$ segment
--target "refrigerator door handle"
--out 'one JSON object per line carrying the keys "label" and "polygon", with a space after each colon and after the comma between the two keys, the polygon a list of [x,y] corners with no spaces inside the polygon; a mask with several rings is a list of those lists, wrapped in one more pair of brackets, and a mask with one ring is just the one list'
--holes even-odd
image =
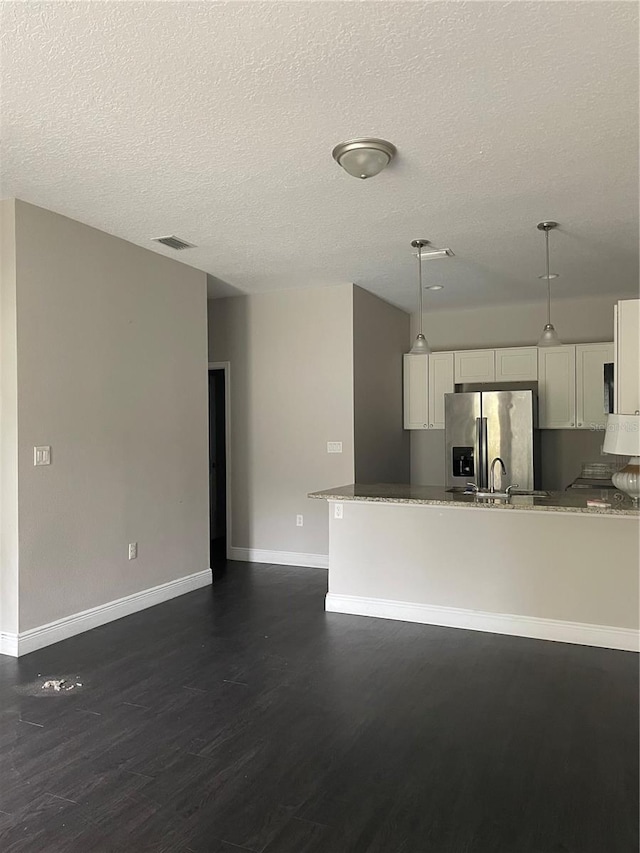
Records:
{"label": "refrigerator door handle", "polygon": [[477,416],[476,423],[474,456],[475,460],[475,478],[478,489],[482,488],[482,472],[483,468],[482,463],[482,419]]}
{"label": "refrigerator door handle", "polygon": [[487,488],[488,484],[488,465],[487,454],[488,450],[487,441],[487,418],[480,417],[476,419],[476,442],[475,455],[477,462],[476,482],[479,488]]}
{"label": "refrigerator door handle", "polygon": [[489,466],[488,451],[488,419],[484,416],[482,419],[482,455],[483,467],[482,471],[483,481],[483,487],[488,488],[488,470]]}

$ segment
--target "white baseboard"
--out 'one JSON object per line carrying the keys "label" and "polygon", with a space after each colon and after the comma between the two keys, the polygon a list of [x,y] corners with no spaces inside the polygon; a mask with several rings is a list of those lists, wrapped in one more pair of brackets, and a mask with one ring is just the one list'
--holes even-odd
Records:
{"label": "white baseboard", "polygon": [[212,570],[204,570],[130,595],[17,634],[0,633],[0,653],[17,657],[24,655],[36,650],[164,602],[212,583]]}
{"label": "white baseboard", "polygon": [[228,550],[228,559],[249,562],[285,565],[328,569],[329,563],[328,555],[304,553],[235,547],[230,546]]}
{"label": "white baseboard", "polygon": [[639,632],[633,629],[563,621],[552,619],[478,611],[464,609],[329,593],[325,600],[325,609],[330,612],[366,616],[487,632],[631,651],[639,651]]}
{"label": "white baseboard", "polygon": [[0,632],[0,654],[16,657],[18,656],[18,634],[7,632]]}

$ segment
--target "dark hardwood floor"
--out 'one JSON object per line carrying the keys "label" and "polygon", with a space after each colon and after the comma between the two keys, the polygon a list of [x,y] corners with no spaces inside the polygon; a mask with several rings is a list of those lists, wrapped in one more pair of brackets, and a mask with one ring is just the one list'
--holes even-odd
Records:
{"label": "dark hardwood floor", "polygon": [[[19,659],[0,657],[2,728],[0,735],[0,849],[5,853],[102,853],[107,851],[167,851],[283,853],[638,853],[638,660],[632,653],[324,613],[325,574],[322,570],[230,564],[211,589],[204,589]],[[66,676],[83,684],[72,692],[49,695],[40,688],[45,679]]]}

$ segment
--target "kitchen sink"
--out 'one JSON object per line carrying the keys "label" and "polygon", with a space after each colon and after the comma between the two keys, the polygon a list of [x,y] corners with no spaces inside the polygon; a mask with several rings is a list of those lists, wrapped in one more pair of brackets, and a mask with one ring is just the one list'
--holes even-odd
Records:
{"label": "kitchen sink", "polygon": [[[510,493],[511,496],[527,496],[540,497],[544,498],[549,497],[550,493],[545,490],[527,490],[513,489]],[[445,490],[449,493],[453,493],[473,495],[474,493],[465,489],[465,487],[459,486],[455,486]],[[482,497],[490,497],[490,494],[483,492]],[[504,493],[500,493],[495,497],[504,497]]]}

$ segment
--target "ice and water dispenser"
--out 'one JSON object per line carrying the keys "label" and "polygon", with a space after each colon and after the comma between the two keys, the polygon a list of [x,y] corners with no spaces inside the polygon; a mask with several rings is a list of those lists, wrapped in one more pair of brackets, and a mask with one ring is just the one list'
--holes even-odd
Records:
{"label": "ice and water dispenser", "polygon": [[472,478],[475,476],[474,465],[474,446],[455,446],[452,448],[453,476],[458,477],[465,477]]}

